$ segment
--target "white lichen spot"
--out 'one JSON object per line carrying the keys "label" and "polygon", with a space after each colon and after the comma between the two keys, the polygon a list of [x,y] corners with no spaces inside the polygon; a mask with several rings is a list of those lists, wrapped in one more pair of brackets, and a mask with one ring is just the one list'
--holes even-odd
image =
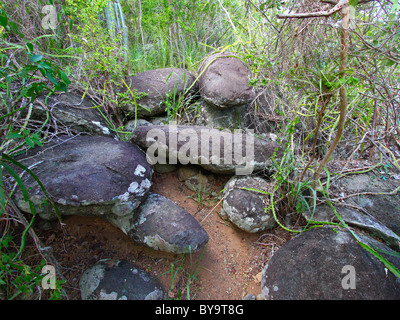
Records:
{"label": "white lichen spot", "polygon": [[141,177],[144,177],[144,172],[145,174],[146,170],[143,166],[139,164],[136,168],[134,174]]}
{"label": "white lichen spot", "polygon": [[155,290],[150,293],[146,296],[144,300],[162,300],[164,299],[164,295],[163,291],[157,288],[155,288]]}
{"label": "white lichen spot", "polygon": [[66,205],[67,203],[68,202],[64,199],[58,199],[57,202],[58,203],[62,205]]}
{"label": "white lichen spot", "polygon": [[147,179],[143,180],[141,183],[141,187],[145,189],[149,189],[151,185],[151,181]]}
{"label": "white lichen spot", "polygon": [[118,293],[113,291],[114,292],[109,293],[109,294],[103,291],[103,289],[102,288],[99,294],[99,300],[117,300],[118,297]]}
{"label": "white lichen spot", "polygon": [[138,272],[138,270],[136,268],[132,268],[131,270],[132,274],[137,274]]}
{"label": "white lichen spot", "polygon": [[125,202],[129,201],[130,192],[129,194],[129,192],[125,192],[125,193],[119,196],[118,198],[120,201]]}
{"label": "white lichen spot", "polygon": [[129,187],[128,190],[131,193],[137,193],[139,188],[139,184],[136,182],[132,182]]}
{"label": "white lichen spot", "polygon": [[144,237],[143,242],[149,247],[155,250],[158,250],[168,252],[177,252],[176,248],[177,247],[172,244],[169,243],[158,235],[159,234],[154,235],[148,235]]}
{"label": "white lichen spot", "polygon": [[92,295],[99,285],[104,276],[105,267],[102,265],[96,265],[91,269],[85,272],[83,275],[81,279],[82,289],[81,291],[82,299],[85,300],[92,296]]}
{"label": "white lichen spot", "polygon": [[101,124],[100,122],[96,121],[92,121],[93,124],[97,126],[101,129],[103,134],[108,135],[110,134],[110,132],[108,128],[102,125]]}

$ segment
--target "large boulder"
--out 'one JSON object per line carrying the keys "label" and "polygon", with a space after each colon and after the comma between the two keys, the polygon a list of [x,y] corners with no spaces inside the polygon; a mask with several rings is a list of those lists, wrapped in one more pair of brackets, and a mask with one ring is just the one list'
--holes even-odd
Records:
{"label": "large boulder", "polygon": [[159,280],[145,271],[126,261],[113,261],[106,259],[98,261],[98,263],[84,272],[81,277],[79,285],[81,292],[81,296],[82,300],[165,300],[167,296]]}
{"label": "large boulder", "polygon": [[208,242],[209,238],[207,233],[197,220],[184,209],[169,199],[159,194],[151,193],[143,204],[138,209],[137,214],[128,220],[123,218],[119,219],[115,223],[133,239],[138,243],[145,245],[155,250],[176,253],[186,253],[200,251]]}
{"label": "large boulder", "polygon": [[135,107],[137,117],[148,117],[166,113],[166,106],[165,102],[169,96],[173,99],[178,99],[179,96],[189,93],[194,93],[197,89],[196,79],[191,73],[184,69],[180,68],[165,68],[163,69],[149,70],[128,78],[125,81],[134,95],[134,99],[127,88],[120,90],[128,94],[127,98],[120,102],[120,106],[125,113],[127,118],[135,118]]}
{"label": "large boulder", "polygon": [[[400,299],[400,279],[390,272],[376,257],[359,245],[352,233],[337,227],[318,227],[305,232],[288,241],[274,254],[265,267],[262,274],[261,288],[264,296],[267,300],[353,300]],[[360,241],[374,248],[398,269],[400,268],[400,258],[396,257],[391,249],[372,238],[355,233]]]}
{"label": "large boulder", "polygon": [[270,209],[269,210],[270,200],[269,193],[274,191],[271,183],[259,177],[247,176],[234,176],[229,180],[225,186],[224,191],[223,209],[221,212],[221,216],[230,221],[239,228],[245,231],[252,233],[270,229],[276,226],[275,220]]}
{"label": "large boulder", "polygon": [[249,81],[251,78],[251,72],[248,66],[237,56],[228,52],[222,53],[215,53],[206,58],[199,70],[199,88],[201,97],[208,103],[219,108],[225,108],[249,104],[255,98],[255,92],[253,87],[249,86]]}
{"label": "large boulder", "polygon": [[199,165],[205,169],[215,173],[245,175],[250,174],[253,172],[268,169],[272,166],[272,157],[279,158],[282,154],[282,150],[277,142],[270,140],[262,140],[250,134],[242,132],[231,132],[228,130],[221,130],[199,126],[180,126],[170,125],[168,126],[141,126],[136,128],[131,137],[132,141],[146,151],[148,161],[153,164],[157,163],[186,164],[190,163]]}
{"label": "large boulder", "polygon": [[[77,136],[75,137],[63,137],[39,148],[32,149],[25,155],[20,156],[18,160],[24,165],[31,168],[41,181],[50,197],[57,205],[62,215],[72,215],[99,216],[107,218],[126,216],[131,216],[136,208],[144,201],[151,185],[153,170],[146,160],[145,153],[138,147],[128,142],[117,141],[111,138],[99,136]],[[26,189],[30,190],[31,200],[35,204],[37,213],[44,219],[52,219],[56,217],[53,207],[48,202],[43,192],[33,177],[25,173],[23,179]],[[21,210],[29,212],[31,211],[28,203],[24,199],[21,192],[16,192],[15,197],[16,203]]]}

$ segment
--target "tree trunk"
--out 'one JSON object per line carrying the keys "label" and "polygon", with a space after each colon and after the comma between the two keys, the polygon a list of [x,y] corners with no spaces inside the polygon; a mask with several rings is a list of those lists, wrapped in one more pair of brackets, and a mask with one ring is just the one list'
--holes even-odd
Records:
{"label": "tree trunk", "polygon": [[[314,174],[314,179],[312,187],[315,191],[317,184],[318,180],[322,171],[326,165],[329,161],[336,147],[339,143],[342,136],[345,122],[346,118],[347,104],[347,96],[346,87],[345,83],[339,88],[340,104],[340,115],[337,133],[334,140],[332,142],[329,149]],[[341,79],[345,77],[345,71],[347,64],[348,53],[349,37],[349,32],[350,10],[349,6],[342,8],[341,40],[340,63],[339,70]]]}

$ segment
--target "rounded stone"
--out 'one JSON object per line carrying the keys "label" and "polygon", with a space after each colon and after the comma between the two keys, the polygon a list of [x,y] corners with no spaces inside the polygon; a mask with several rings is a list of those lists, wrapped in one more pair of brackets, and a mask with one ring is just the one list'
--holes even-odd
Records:
{"label": "rounded stone", "polygon": [[255,98],[255,92],[253,87],[249,86],[249,81],[251,78],[251,72],[248,66],[237,56],[228,52],[222,53],[215,53],[206,58],[199,70],[199,88],[201,97],[212,105],[221,108],[225,108],[249,104]]}
{"label": "rounded stone", "polygon": [[[19,157],[18,161],[32,170],[37,176],[45,188],[51,199],[56,203],[61,215],[70,215],[75,214],[89,216],[130,216],[146,197],[152,183],[151,181],[153,172],[151,165],[147,162],[145,153],[138,147],[132,143],[115,140],[111,138],[99,136],[77,136],[75,137],[61,137],[40,148],[31,149],[27,154]],[[43,218],[48,219],[57,218],[53,208],[49,203],[42,190],[32,176],[24,174],[24,186],[30,190],[31,200],[36,204],[36,211]],[[17,192],[15,196],[17,205],[24,211],[31,212],[28,204],[23,198],[21,192]]]}
{"label": "rounded stone", "polygon": [[223,205],[223,209],[221,212],[221,216],[227,219],[239,228],[245,231],[253,233],[273,228],[277,225],[269,207],[270,203],[269,198],[269,192],[272,192],[272,184],[265,180],[259,177],[247,176],[234,176],[229,180],[225,186]]}
{"label": "rounded stone", "polygon": [[106,259],[100,261],[95,265],[84,272],[80,280],[79,287],[80,287],[82,300],[162,300],[166,299],[166,295],[162,286],[158,279],[153,277],[145,271],[126,261],[113,261]]}
{"label": "rounded stone", "polygon": [[[359,245],[353,234],[347,230],[336,227],[318,227],[305,232],[290,240],[277,251],[268,262],[263,271],[261,285],[262,292],[267,300],[374,300],[387,299],[400,300],[400,279],[388,270],[376,257]],[[371,237],[355,233],[359,240],[378,250],[378,253],[399,269],[400,265],[400,259],[394,255],[389,254],[392,250]]]}

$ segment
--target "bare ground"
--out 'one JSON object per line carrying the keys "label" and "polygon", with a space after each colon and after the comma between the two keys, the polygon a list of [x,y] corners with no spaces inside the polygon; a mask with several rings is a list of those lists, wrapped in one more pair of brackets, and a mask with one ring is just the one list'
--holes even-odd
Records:
{"label": "bare ground", "polygon": [[[216,199],[207,199],[201,202],[194,192],[186,188],[177,176],[177,171],[165,174],[154,173],[152,191],[164,195],[184,208],[200,222],[208,233],[210,240],[205,250],[192,254],[181,255],[159,252],[136,244],[120,230],[99,218],[72,216],[63,218],[63,224],[55,221],[48,231],[38,228],[34,229],[44,245],[52,247],[54,256],[61,266],[63,275],[67,281],[63,287],[67,296],[63,299],[80,300],[79,280],[83,272],[101,259],[128,260],[160,279],[171,299],[188,299],[188,287],[190,298],[200,300],[240,300],[247,294],[258,295],[261,291],[260,283],[262,270],[275,251],[294,235],[279,228],[255,234],[246,233],[234,227],[228,222],[220,218],[221,203]],[[218,192],[222,189],[230,176],[217,175],[213,182],[213,189]]]}

